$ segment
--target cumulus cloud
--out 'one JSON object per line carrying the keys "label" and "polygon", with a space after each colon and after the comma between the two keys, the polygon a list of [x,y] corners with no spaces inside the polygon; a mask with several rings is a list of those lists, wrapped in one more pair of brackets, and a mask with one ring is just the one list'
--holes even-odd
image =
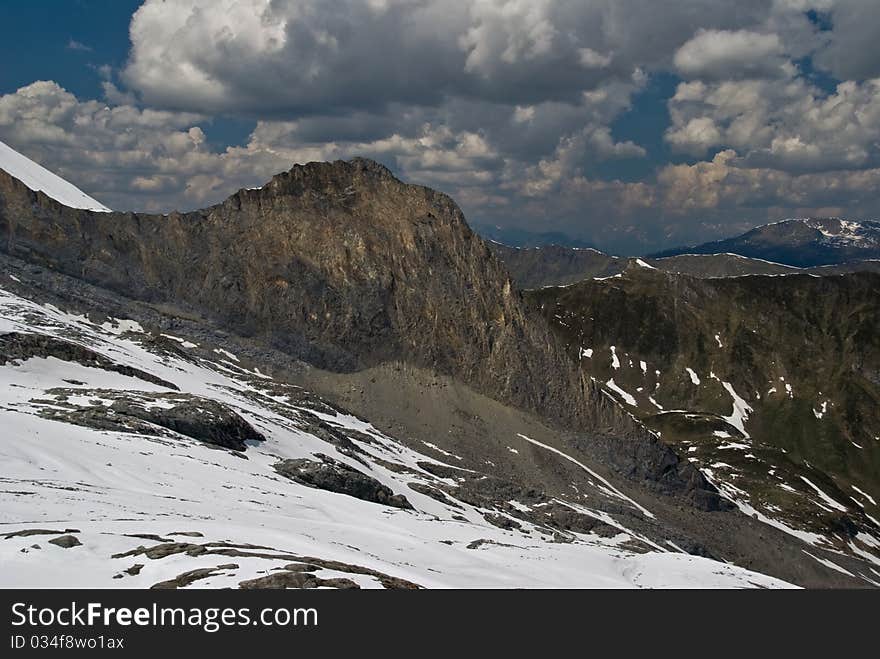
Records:
{"label": "cumulus cloud", "polygon": [[786,58],[780,37],[774,33],[762,33],[745,30],[730,31],[701,29],[675,53],[674,62],[677,71],[687,77],[702,77],[719,79],[761,76],[791,75],[795,68]]}
{"label": "cumulus cloud", "polygon": [[755,209],[769,217],[791,215],[827,214],[829,208],[840,210],[846,208],[857,213],[872,215],[878,211],[874,190],[880,182],[880,169],[874,168],[863,170],[792,174],[778,169],[744,166],[735,150],[727,149],[716,154],[711,161],[667,166],[658,175],[658,188],[667,212],[685,215],[694,211],[717,210],[734,210],[747,214]]}
{"label": "cumulus cloud", "polygon": [[727,146],[736,149],[749,164],[786,170],[809,170],[863,168],[880,164],[880,78],[861,82],[849,81],[838,84],[833,93],[826,94],[799,76],[780,81],[769,79],[729,80],[707,83],[699,81],[680,84],[669,104],[672,123],[666,134],[667,139],[675,148],[700,157],[713,147]]}
{"label": "cumulus cloud", "polygon": [[204,132],[195,124],[205,119],[199,115],[136,108],[129,105],[110,106],[99,101],[81,101],[54,82],[41,81],[0,97],[0,135],[7,143],[44,164],[111,205],[126,208],[138,200],[147,209],[164,203],[152,193],[163,192],[173,200],[186,185],[185,176],[213,167],[211,155],[206,149]]}
{"label": "cumulus cloud", "polygon": [[149,103],[185,110],[265,114],[273,112],[286,118],[333,109],[378,108],[394,103],[437,106],[450,96],[524,105],[539,101],[572,99],[615,78],[628,79],[636,68],[663,65],[700,27],[711,25],[721,29],[734,29],[766,19],[770,11],[763,0],[720,3],[709,0],[658,0],[649,4],[632,0],[345,0],[333,3],[311,0],[147,0],[134,16],[130,27],[132,55],[122,77]]}
{"label": "cumulus cloud", "polygon": [[54,82],[42,81],[0,97],[0,138],[46,165],[115,208],[146,210],[188,209],[220,200],[240,187],[260,185],[276,173],[290,168],[293,164],[366,155],[385,161],[410,177],[466,192],[472,187],[492,183],[491,167],[499,156],[480,133],[466,130],[455,131],[444,125],[420,124],[409,134],[394,132],[370,139],[315,140],[309,133],[316,129],[310,122],[258,122],[246,145],[211,151],[203,126],[210,130],[210,119],[197,114],[138,109],[131,105],[109,105],[96,101],[81,101]]}
{"label": "cumulus cloud", "polygon": [[[364,155],[383,161],[402,177],[452,193],[470,218],[536,230],[561,230],[612,249],[631,251],[708,238],[781,214],[835,209],[872,215],[880,205],[871,194],[880,166],[880,71],[871,40],[878,26],[869,0],[654,0],[338,0],[146,0],[130,22],[131,53],[122,69],[99,68],[104,100],[79,100],[54,82],[40,82],[0,97],[0,138],[59,172],[113,207],[154,210],[189,209],[218,201],[238,188],[258,185],[295,163]],[[671,165],[652,143],[620,136],[617,122],[630,111],[629,124],[637,123],[640,95],[660,73],[678,77],[664,137],[676,155]],[[248,120],[254,128],[240,145],[215,144],[213,119],[218,116]],[[625,172],[631,163],[640,163],[640,181],[601,172]]]}

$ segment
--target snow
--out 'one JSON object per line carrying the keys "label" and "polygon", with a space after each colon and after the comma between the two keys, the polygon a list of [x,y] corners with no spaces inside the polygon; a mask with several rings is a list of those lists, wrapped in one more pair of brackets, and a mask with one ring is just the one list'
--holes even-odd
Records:
{"label": "snow", "polygon": [[652,513],[632,499],[626,496],[600,475],[579,461],[567,454],[553,447],[533,439],[522,434],[518,433],[519,437],[533,444],[552,452],[577,465],[596,479],[603,483],[607,489],[619,498],[629,503],[647,517],[652,518],[656,517]]}
{"label": "snow", "polygon": [[723,348],[723,344],[720,337],[720,334],[715,334],[714,337],[717,343],[719,348]]}
{"label": "snow", "polygon": [[189,341],[173,335],[162,333],[160,336],[174,341],[178,343],[183,347],[189,349],[193,348],[198,347],[198,345]]}
{"label": "snow", "polygon": [[712,374],[712,377],[719,381],[729,394],[733,400],[733,407],[731,415],[722,417],[732,426],[736,428],[746,439],[751,438],[745,427],[745,422],[748,420],[749,414],[753,409],[746,401],[739,396],[733,387],[729,382],[724,382]]}
{"label": "snow", "polygon": [[853,577],[855,576],[853,574],[829,560],[818,557],[811,553],[805,550],[801,550],[806,554],[816,561],[825,566],[843,574]]}
{"label": "snow", "polygon": [[828,401],[824,401],[821,405],[821,411],[818,411],[815,409],[812,410],[815,418],[821,420],[827,412]]}
{"label": "snow", "polygon": [[240,361],[238,357],[232,353],[224,349],[220,348],[214,348],[214,352],[218,354],[222,355],[236,362]]}
{"label": "snow", "polygon": [[615,383],[613,378],[606,382],[606,386],[607,386],[623,398],[626,403],[632,406],[638,406],[636,399],[630,394],[622,389]]}
{"label": "snow", "polygon": [[717,450],[749,450],[751,447],[747,444],[735,442],[728,442],[717,447]]}
{"label": "snow", "polygon": [[66,181],[14,150],[0,140],[0,168],[23,183],[33,191],[40,191],[55,200],[71,208],[90,210],[98,212],[111,212],[111,210]]}
{"label": "snow", "polygon": [[[556,543],[538,526],[522,522],[529,535],[486,523],[482,510],[466,504],[457,509],[407,488],[407,482],[436,483],[418,462],[442,463],[387,436],[364,420],[328,407],[309,408],[299,396],[284,396],[285,384],[227,362],[151,352],[136,332],[120,332],[126,321],[100,325],[48,305],[42,306],[0,289],[0,332],[42,333],[84,345],[109,359],[174,383],[182,393],[217,400],[237,412],[265,436],[265,442],[251,442],[244,459],[177,434],[158,436],[96,429],[44,418],[39,412],[60,403],[48,390],[69,387],[68,379],[85,383],[70,400],[81,406],[105,405],[107,396],[93,391],[114,390],[131,395],[173,391],[137,378],[53,358],[33,358],[0,367],[0,412],[4,431],[0,436],[0,484],[5,492],[0,501],[0,535],[28,529],[76,529],[81,546],[65,550],[45,542],[53,536],[0,538],[0,587],[146,588],[190,570],[233,562],[239,565],[192,584],[193,589],[231,587],[291,562],[285,555],[311,556],[367,567],[429,587],[546,588],[597,587],[789,587],[784,582],[730,565],[661,549],[638,555],[624,545],[637,536],[606,513],[575,507],[622,530],[615,538],[573,533],[571,543]],[[271,466],[283,458],[312,458],[319,452],[366,472],[397,493],[405,494],[416,510],[401,510],[298,484],[278,475]],[[154,542],[128,534],[153,534],[181,542],[255,544],[272,558],[177,554],[161,559],[113,556]],[[338,451],[336,446],[310,433],[303,418],[316,417],[338,428],[359,431],[350,439],[362,452],[363,464]],[[591,469],[559,450],[520,434],[520,438],[584,469],[604,494],[623,500],[650,518],[654,516]],[[374,577],[324,569],[318,574],[354,579],[363,587],[382,587]],[[145,565],[137,576],[122,575],[135,562]]]}
{"label": "snow", "polygon": [[817,492],[822,500],[834,509],[844,512],[848,512],[848,508],[839,503],[828,495],[808,479],[802,475],[799,477],[808,485]]}
{"label": "snow", "polygon": [[101,328],[109,332],[120,334],[127,332],[132,332],[143,333],[144,329],[138,322],[126,319],[114,319],[116,318],[102,324]]}
{"label": "snow", "polygon": [[610,350],[612,361],[611,366],[615,369],[620,369],[620,362],[618,357],[616,353],[616,346],[610,346]]}
{"label": "snow", "polygon": [[448,452],[436,445],[432,443],[423,441],[422,443],[427,447],[441,454],[455,459],[461,461],[462,459],[461,457]]}
{"label": "snow", "polygon": [[[701,470],[704,475],[719,491],[722,495],[736,505],[741,512],[807,543],[815,546],[824,540],[823,536],[818,534],[793,528],[781,521],[770,517],[755,508],[749,503],[747,493],[729,483],[717,480],[711,469],[705,468]],[[785,489],[791,489],[783,484],[779,485]]]}
{"label": "snow", "polygon": [[821,242],[834,246],[841,246],[867,248],[876,246],[880,240],[876,230],[860,223],[837,218],[830,218],[831,222],[836,221],[839,227],[836,231],[828,227],[820,219],[808,219],[802,220],[806,225],[818,231],[822,237]]}
{"label": "snow", "polygon": [[686,370],[689,375],[691,380],[693,384],[699,386],[701,383],[700,379],[693,369],[687,366]]}
{"label": "snow", "polygon": [[582,358],[586,357],[587,358],[592,358],[593,353],[593,349],[591,348],[581,348],[580,351],[580,357]]}
{"label": "snow", "polygon": [[876,506],[877,504],[873,497],[856,486],[852,484],[851,488],[864,497],[869,500],[872,505]]}
{"label": "snow", "polygon": [[656,270],[657,269],[653,266],[642,260],[643,259],[636,258],[635,261],[636,265],[643,268],[654,270]]}
{"label": "snow", "polygon": [[640,361],[639,363],[641,371],[642,371],[643,375],[647,376],[647,363],[644,361]]}

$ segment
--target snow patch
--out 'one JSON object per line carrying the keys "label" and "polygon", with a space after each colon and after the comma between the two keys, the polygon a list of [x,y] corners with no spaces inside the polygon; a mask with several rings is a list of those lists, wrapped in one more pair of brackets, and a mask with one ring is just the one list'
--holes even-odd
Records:
{"label": "snow patch", "polygon": [[14,150],[0,140],[0,169],[4,170],[32,190],[42,192],[56,201],[71,208],[89,210],[99,212],[111,212],[111,210],[86,194],[70,183]]}

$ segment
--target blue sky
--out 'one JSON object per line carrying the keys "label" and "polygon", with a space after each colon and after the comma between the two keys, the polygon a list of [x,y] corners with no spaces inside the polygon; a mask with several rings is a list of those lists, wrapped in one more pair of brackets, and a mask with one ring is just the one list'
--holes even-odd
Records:
{"label": "blue sky", "polygon": [[[0,56],[6,64],[0,70],[0,93],[12,92],[36,80],[56,80],[81,98],[95,98],[101,95],[100,77],[95,69],[101,65],[123,66],[129,51],[128,26],[132,15],[140,4],[140,0],[40,0],[34,3],[23,0],[8,0],[0,4],[0,23],[4,35],[0,42]],[[85,45],[91,50],[76,50],[69,47],[72,41]]]}
{"label": "blue sky", "polygon": [[761,223],[791,216],[826,215],[874,218],[880,209],[875,191],[880,185],[880,55],[874,45],[880,22],[870,0],[654,0],[424,0],[348,0],[332,3],[309,0],[46,0],[2,3],[0,9],[0,139],[61,174],[113,208],[158,211],[195,208],[219,201],[240,187],[257,185],[297,162],[364,155],[382,161],[404,179],[445,190],[457,200],[472,223],[534,233],[561,232],[580,242],[619,252],[637,253],[734,234]]}

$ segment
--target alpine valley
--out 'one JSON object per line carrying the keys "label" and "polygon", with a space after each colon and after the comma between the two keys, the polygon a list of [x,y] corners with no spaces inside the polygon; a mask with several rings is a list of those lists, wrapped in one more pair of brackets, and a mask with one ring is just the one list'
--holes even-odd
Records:
{"label": "alpine valley", "polygon": [[640,260],[563,247],[518,249],[484,241],[470,229],[454,200],[437,191],[399,181],[386,167],[367,159],[299,165],[205,210],[165,215],[116,212],[0,143],[0,565],[0,585],[7,587],[195,588],[668,587],[880,587],[880,278],[875,224],[834,220],[800,220],[750,232],[743,240]]}

